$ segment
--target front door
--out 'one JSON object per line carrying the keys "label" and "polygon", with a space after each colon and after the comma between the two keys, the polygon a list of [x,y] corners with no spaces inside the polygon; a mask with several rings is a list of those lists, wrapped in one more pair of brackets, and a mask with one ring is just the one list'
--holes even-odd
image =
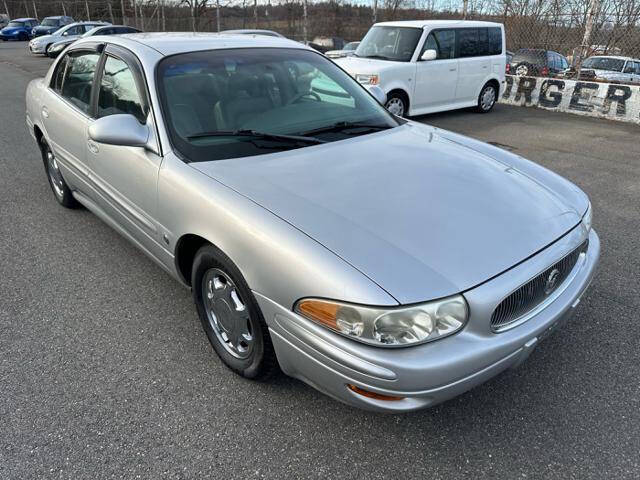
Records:
{"label": "front door", "polygon": [[[156,250],[159,235],[155,218],[157,202],[157,180],[162,157],[147,148],[102,144],[89,139],[87,149],[88,162],[91,170],[91,179],[100,197],[99,201],[101,205],[116,222],[149,250]],[[104,65],[96,85],[97,91],[96,119],[119,113],[133,115],[142,125],[151,122],[152,115],[149,115],[149,104],[141,68],[132,56],[111,45],[106,48]]]}
{"label": "front door", "polygon": [[[458,80],[458,60],[455,54],[456,36],[455,29],[443,29],[430,32],[426,39],[417,61],[416,78],[412,110],[416,110],[444,106],[448,104],[455,103],[456,87]],[[430,49],[436,50],[437,56],[435,60],[425,61],[420,60],[424,52]]]}

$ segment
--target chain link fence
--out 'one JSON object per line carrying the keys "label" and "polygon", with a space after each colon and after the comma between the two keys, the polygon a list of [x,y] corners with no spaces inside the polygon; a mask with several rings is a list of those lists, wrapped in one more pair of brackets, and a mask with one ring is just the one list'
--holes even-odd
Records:
{"label": "chain link fence", "polygon": [[[147,31],[212,31],[243,28],[262,28],[275,30],[290,38],[301,41],[312,40],[316,37],[338,38],[350,41],[361,39],[374,21],[421,19],[470,19],[494,21],[505,24],[508,51],[513,52],[523,49],[536,49],[556,52],[565,57],[575,70],[579,70],[582,61],[590,56],[601,55],[640,58],[640,0],[362,0],[337,0],[317,2],[306,0],[0,0],[0,10],[4,9],[10,18],[35,16],[41,19],[46,16],[67,14],[78,20],[102,20],[114,23],[132,25]],[[638,84],[640,82],[640,61],[637,65]]]}

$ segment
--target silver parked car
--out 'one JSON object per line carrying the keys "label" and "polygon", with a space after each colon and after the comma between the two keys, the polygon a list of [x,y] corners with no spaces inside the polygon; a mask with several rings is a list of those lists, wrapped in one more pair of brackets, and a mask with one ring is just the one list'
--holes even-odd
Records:
{"label": "silver parked car", "polygon": [[[85,38],[100,35],[119,35],[133,33],[139,33],[142,31],[133,27],[121,25],[101,25],[90,30],[83,34],[78,38]],[[59,41],[52,44],[47,48],[46,52],[47,56],[54,58],[58,56],[62,51],[77,40],[77,38],[71,38]]]}
{"label": "silver parked car", "polygon": [[51,34],[40,36],[33,39],[28,44],[30,52],[34,54],[46,54],[50,46],[57,42],[65,40],[74,40],[78,38],[87,31],[99,26],[108,25],[108,23],[102,22],[89,22],[75,22],[62,27]]}
{"label": "silver parked car", "polygon": [[627,57],[611,56],[595,56],[587,58],[582,64],[581,69],[581,75],[592,73],[594,77],[613,82],[640,84],[640,59],[635,59]]}
{"label": "silver parked car", "polygon": [[453,397],[525,360],[537,344],[571,315],[594,275],[600,249],[588,198],[577,186],[542,167],[496,147],[443,130],[393,117],[358,83],[326,57],[294,41],[277,38],[185,33],[90,37],[74,43],[55,61],[46,77],[30,82],[26,95],[28,128],[37,142],[55,199],[66,208],[84,204],[192,291],[197,311],[214,350],[228,367],[247,378],[266,378],[278,368],[339,400],[366,409],[400,412],[423,408]]}
{"label": "silver parked car", "polygon": [[354,42],[350,42],[345,45],[341,50],[331,50],[326,52],[325,55],[330,58],[343,58],[349,56],[353,56],[357,48],[360,44],[359,40]]}

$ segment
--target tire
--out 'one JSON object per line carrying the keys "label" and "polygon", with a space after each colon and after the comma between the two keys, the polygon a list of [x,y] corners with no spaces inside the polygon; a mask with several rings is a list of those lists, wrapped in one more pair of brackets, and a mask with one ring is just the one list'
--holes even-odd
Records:
{"label": "tire", "polygon": [[19,34],[18,39],[20,41],[26,41],[28,40],[28,36],[24,33],[20,33],[22,34]]}
{"label": "tire", "polygon": [[70,189],[63,178],[54,155],[44,138],[40,139],[40,146],[42,157],[50,186],[56,200],[63,206],[67,208],[75,208],[79,207],[79,203],[74,198]]}
{"label": "tire", "polygon": [[517,65],[514,71],[516,76],[527,76],[531,75],[533,71],[531,67],[527,64],[523,63],[518,65]]}
{"label": "tire", "polygon": [[498,96],[498,92],[494,84],[488,82],[482,89],[480,93],[478,98],[476,110],[481,113],[486,113],[490,112],[493,108],[497,100]]}
{"label": "tire", "polygon": [[398,92],[392,92],[388,97],[385,103],[385,108],[391,113],[397,116],[402,117],[406,116],[408,109],[408,101],[405,95]]}
{"label": "tire", "polygon": [[240,271],[222,251],[211,245],[204,245],[196,254],[193,265],[191,281],[193,296],[197,311],[206,334],[214,350],[226,366],[236,373],[248,379],[265,380],[278,371],[278,363],[267,326],[258,304]]}

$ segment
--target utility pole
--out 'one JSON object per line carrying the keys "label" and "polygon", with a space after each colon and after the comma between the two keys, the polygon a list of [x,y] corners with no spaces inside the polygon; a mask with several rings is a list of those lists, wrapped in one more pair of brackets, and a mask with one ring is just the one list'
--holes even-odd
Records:
{"label": "utility pole", "polygon": [[122,23],[123,25],[127,25],[126,11],[125,8],[124,0],[121,0],[121,5],[122,19]]}
{"label": "utility pole", "polygon": [[162,23],[162,31],[166,31],[166,26],[165,7],[164,0],[161,0],[161,5]]}
{"label": "utility pole", "polygon": [[303,40],[305,44],[307,43],[308,39],[308,2],[307,0],[303,0]]}
{"label": "utility pole", "polygon": [[467,19],[468,13],[468,0],[463,0],[463,19]]}
{"label": "utility pole", "polygon": [[374,0],[373,5],[372,11],[373,23],[375,24],[377,21],[377,12],[378,0]]}
{"label": "utility pole", "polygon": [[254,0],[254,28],[258,29],[258,11],[257,0]]}
{"label": "utility pole", "polygon": [[586,19],[585,30],[581,47],[580,55],[576,64],[576,69],[579,80],[582,61],[589,53],[591,45],[591,39],[594,22],[599,12],[600,0],[590,0]]}
{"label": "utility pole", "polygon": [[88,2],[88,0],[85,0],[85,4],[87,16],[87,20],[90,21],[90,12]]}
{"label": "utility pole", "polygon": [[217,32],[219,33],[221,28],[220,15],[220,0],[216,0],[216,14]]}

